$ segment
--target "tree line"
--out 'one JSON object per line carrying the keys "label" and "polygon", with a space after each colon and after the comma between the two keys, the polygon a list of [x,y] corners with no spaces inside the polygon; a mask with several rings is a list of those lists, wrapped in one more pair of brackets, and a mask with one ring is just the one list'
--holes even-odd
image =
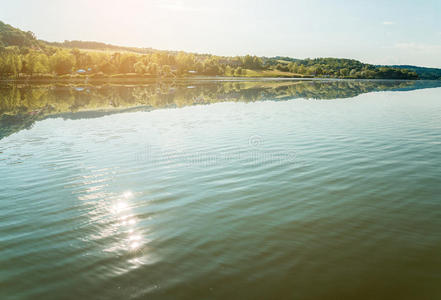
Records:
{"label": "tree line", "polygon": [[118,76],[122,74],[130,74],[134,76],[169,77],[198,75],[213,76],[249,76],[259,74],[266,76],[299,77],[363,78],[372,79],[419,79],[417,72],[404,68],[395,67],[377,66],[350,59],[325,58],[307,59],[300,60],[287,57],[261,57],[250,55],[231,57],[173,51],[162,51],[149,48],[135,48],[115,46],[96,42],[68,41],[61,43],[50,43],[36,39],[35,35],[31,32],[25,32],[4,23],[0,21],[0,78],[36,77],[51,78],[55,76],[76,74],[77,76],[86,75],[93,77],[108,76]]}
{"label": "tree line", "polygon": [[315,59],[292,60],[280,62],[275,66],[279,70],[302,74],[312,75],[316,77],[326,77],[364,79],[418,79],[417,73],[411,70],[399,68],[394,68],[382,66],[378,66],[361,63],[360,61],[348,59],[328,58],[317,58]]}
{"label": "tree line", "polygon": [[0,47],[0,77],[19,77],[25,75],[36,75],[49,74],[62,75],[67,74],[110,75],[135,73],[140,76],[160,76],[167,77],[184,76],[193,74],[211,76],[247,76],[247,70],[261,71],[270,70],[278,70],[289,76],[297,76],[345,78],[392,79],[417,79],[418,75],[413,71],[399,68],[379,67],[351,60],[329,58],[307,59],[288,62],[270,58],[265,58],[248,55],[240,57],[223,57],[211,55],[201,55],[183,52],[171,53],[164,51],[157,51],[150,54],[140,54],[127,52],[83,51],[76,48],[70,49],[47,46],[37,49],[26,47],[8,46],[10,47]]}
{"label": "tree line", "polygon": [[0,73],[2,77],[19,77],[25,75],[52,74],[58,75],[73,74],[98,74],[109,75],[135,73],[139,75],[164,76],[179,76],[195,74],[211,76],[223,75],[230,76],[239,76],[246,75],[246,69],[261,70],[265,69],[262,59],[255,56],[233,57],[221,57],[210,55],[198,55],[182,52],[172,54],[165,51],[157,51],[151,54],[140,54],[125,52],[89,51],[51,47],[45,47],[45,49],[20,48],[15,46],[0,47]]}

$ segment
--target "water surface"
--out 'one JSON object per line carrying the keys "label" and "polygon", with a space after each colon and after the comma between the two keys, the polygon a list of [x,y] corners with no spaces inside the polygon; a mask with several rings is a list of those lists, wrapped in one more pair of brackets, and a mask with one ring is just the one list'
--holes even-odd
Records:
{"label": "water surface", "polygon": [[438,82],[346,81],[258,81],[254,82],[199,82],[137,86],[2,86],[0,160],[0,299],[393,299],[441,299],[441,159],[441,90]]}

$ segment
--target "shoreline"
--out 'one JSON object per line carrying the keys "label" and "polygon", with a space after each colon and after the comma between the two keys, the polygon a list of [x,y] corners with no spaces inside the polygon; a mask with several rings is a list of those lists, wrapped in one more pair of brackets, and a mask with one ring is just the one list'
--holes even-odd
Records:
{"label": "shoreline", "polygon": [[202,81],[206,80],[211,81],[220,80],[239,81],[262,80],[289,80],[320,79],[324,79],[326,78],[310,77],[272,77],[258,76],[254,77],[240,76],[182,76],[172,77],[150,76],[135,76],[131,74],[122,74],[120,75],[113,75],[101,77],[97,77],[84,75],[77,76],[77,75],[70,76],[48,77],[37,77],[39,76],[31,77],[5,78],[0,78],[0,82],[29,83],[62,83],[66,82],[79,83],[107,83],[130,82],[138,82],[142,83],[159,82],[190,81]]}
{"label": "shoreline", "polygon": [[119,84],[141,84],[181,82],[223,82],[221,81],[230,82],[274,81],[401,81],[439,81],[437,80],[411,79],[381,79],[359,78],[335,78],[313,77],[257,77],[217,76],[202,76],[180,77],[132,77],[117,76],[113,77],[96,78],[90,77],[52,78],[28,78],[0,79],[0,84],[78,84],[82,85]]}

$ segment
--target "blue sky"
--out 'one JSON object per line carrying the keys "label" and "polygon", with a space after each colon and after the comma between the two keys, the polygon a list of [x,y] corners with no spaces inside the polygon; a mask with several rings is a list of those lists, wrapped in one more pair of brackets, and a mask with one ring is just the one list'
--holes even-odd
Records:
{"label": "blue sky", "polygon": [[375,0],[368,1],[280,0],[225,0],[221,1],[185,0],[106,0],[72,0],[16,0],[1,2],[0,20],[25,30],[32,30],[39,38],[50,41],[77,40],[92,40],[121,45],[190,51],[223,55],[243,55],[248,53],[265,56],[281,55],[300,58],[313,57],[338,57],[353,58],[376,64],[411,64],[441,68],[441,1]]}

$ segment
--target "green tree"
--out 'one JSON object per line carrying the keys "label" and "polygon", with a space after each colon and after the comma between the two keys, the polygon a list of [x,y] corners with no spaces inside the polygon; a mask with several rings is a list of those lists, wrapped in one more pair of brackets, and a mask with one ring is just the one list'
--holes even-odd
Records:
{"label": "green tree", "polygon": [[241,67],[237,67],[234,72],[234,76],[238,76],[239,77],[243,75],[243,69]]}
{"label": "green tree", "polygon": [[340,69],[339,74],[340,72],[340,76],[345,77],[349,75],[349,70],[346,68],[342,68],[344,69]]}
{"label": "green tree", "polygon": [[172,75],[171,68],[169,65],[163,65],[162,68],[162,75],[168,77]]}
{"label": "green tree", "polygon": [[153,62],[151,63],[147,66],[147,72],[152,75],[158,75],[159,73],[159,65],[156,63]]}
{"label": "green tree", "polygon": [[137,61],[137,57],[135,55],[131,54],[124,54],[120,56],[119,72],[122,73],[132,73],[136,70],[134,70],[134,65]]}
{"label": "green tree", "polygon": [[133,68],[134,67],[135,72],[139,74],[143,74],[146,73],[146,69],[147,69],[143,62],[142,61],[138,61],[134,64]]}
{"label": "green tree", "polygon": [[31,50],[28,54],[25,55],[23,62],[23,69],[22,67],[23,72],[27,73],[31,75],[35,73],[48,73],[49,71],[49,61],[47,56],[43,53]]}
{"label": "green tree", "polygon": [[234,76],[234,71],[228,64],[225,68],[225,75],[228,76]]}
{"label": "green tree", "polygon": [[74,56],[68,52],[63,50],[60,50],[50,57],[50,61],[51,69],[54,72],[58,74],[67,74],[72,72],[72,69],[74,65]]}

